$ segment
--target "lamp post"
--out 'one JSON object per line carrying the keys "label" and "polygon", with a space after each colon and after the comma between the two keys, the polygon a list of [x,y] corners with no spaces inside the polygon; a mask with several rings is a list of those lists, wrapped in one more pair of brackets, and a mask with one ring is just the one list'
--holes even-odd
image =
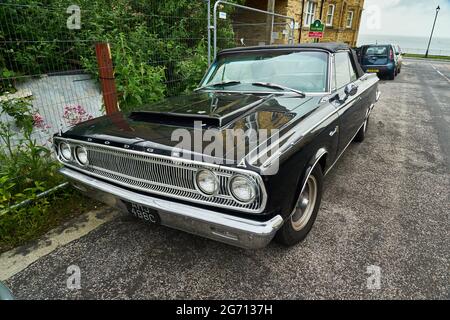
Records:
{"label": "lamp post", "polygon": [[425,58],[427,58],[429,53],[429,50],[432,38],[434,31],[435,26],[438,14],[440,10],[440,6],[438,4],[438,7],[436,9],[436,13],[432,29],[428,45],[427,50],[425,56]]}

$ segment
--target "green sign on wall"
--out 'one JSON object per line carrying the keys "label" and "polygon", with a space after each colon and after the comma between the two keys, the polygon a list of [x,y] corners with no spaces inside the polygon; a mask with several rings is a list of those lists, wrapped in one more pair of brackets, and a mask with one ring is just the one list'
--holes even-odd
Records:
{"label": "green sign on wall", "polygon": [[315,20],[310,26],[310,31],[313,32],[324,32],[325,26],[320,20]]}

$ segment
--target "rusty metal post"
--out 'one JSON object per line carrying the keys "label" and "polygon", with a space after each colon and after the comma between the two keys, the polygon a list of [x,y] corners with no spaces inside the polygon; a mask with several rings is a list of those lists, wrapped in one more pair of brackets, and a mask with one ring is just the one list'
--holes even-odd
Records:
{"label": "rusty metal post", "polygon": [[106,111],[106,114],[110,115],[119,111],[116,87],[115,83],[114,72],[110,48],[109,43],[106,43],[96,43],[95,46],[96,54],[98,65],[99,77],[101,84],[102,93]]}

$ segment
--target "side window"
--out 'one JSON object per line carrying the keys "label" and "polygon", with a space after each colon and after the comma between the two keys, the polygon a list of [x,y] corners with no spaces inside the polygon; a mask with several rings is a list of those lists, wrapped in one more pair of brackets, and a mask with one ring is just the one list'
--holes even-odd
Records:
{"label": "side window", "polygon": [[340,52],[335,54],[335,69],[336,87],[337,89],[341,88],[351,82],[350,73],[350,68],[349,57],[347,52]]}
{"label": "side window", "polygon": [[349,55],[348,58],[349,56],[348,60],[350,73],[350,79],[352,82],[357,80],[357,75],[355,70],[351,59]]}

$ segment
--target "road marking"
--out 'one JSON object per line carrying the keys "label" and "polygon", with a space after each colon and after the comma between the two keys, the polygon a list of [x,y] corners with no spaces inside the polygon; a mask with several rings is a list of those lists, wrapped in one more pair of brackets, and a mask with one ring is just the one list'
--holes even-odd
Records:
{"label": "road marking", "polygon": [[435,71],[439,74],[450,83],[450,78],[449,78],[440,71],[432,64],[430,64]]}
{"label": "road marking", "polygon": [[39,259],[49,254],[58,248],[84,236],[101,225],[113,219],[119,212],[112,209],[105,208],[98,210],[92,211],[82,215],[69,222],[63,226],[50,231],[39,240],[35,246],[25,246],[13,249],[0,255],[0,281],[6,280],[23,270]]}

